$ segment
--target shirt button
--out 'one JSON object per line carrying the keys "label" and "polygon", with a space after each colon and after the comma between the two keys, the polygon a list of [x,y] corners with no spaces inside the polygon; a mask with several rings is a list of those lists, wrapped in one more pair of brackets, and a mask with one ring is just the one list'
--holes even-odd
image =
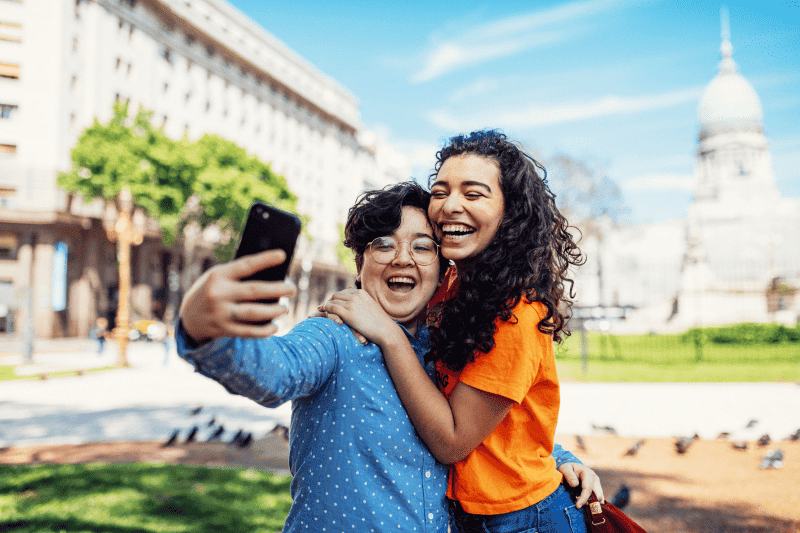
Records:
{"label": "shirt button", "polygon": [[425,472],[425,477],[428,478],[430,478],[431,474],[430,470]]}
{"label": "shirt button", "polygon": [[428,519],[431,520],[433,520],[434,516],[433,513],[429,513],[428,515]]}

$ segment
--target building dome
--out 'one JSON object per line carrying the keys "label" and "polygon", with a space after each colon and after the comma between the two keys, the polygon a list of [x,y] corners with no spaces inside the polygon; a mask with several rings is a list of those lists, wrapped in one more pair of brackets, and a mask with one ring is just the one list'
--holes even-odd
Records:
{"label": "building dome", "polygon": [[761,125],[763,114],[760,100],[755,90],[749,82],[737,72],[736,65],[732,58],[732,47],[728,39],[724,36],[720,52],[722,57],[718,74],[705,88],[699,105],[700,139],[716,134],[731,131],[748,131],[761,132]]}

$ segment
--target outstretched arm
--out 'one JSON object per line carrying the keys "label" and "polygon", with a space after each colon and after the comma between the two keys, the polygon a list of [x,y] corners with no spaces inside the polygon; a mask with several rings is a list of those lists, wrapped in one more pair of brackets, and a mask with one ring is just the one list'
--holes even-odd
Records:
{"label": "outstretched arm", "polygon": [[262,253],[245,256],[209,269],[195,282],[186,294],[180,308],[181,324],[193,343],[202,343],[214,338],[227,337],[255,338],[271,336],[277,332],[277,326],[270,322],[287,312],[286,308],[278,304],[265,304],[258,301],[294,295],[296,291],[293,285],[282,282],[243,281],[248,277],[263,269],[283,263],[287,258],[282,250],[271,250]]}
{"label": "outstretched arm", "polygon": [[399,396],[416,429],[434,456],[442,463],[450,464],[464,458],[488,436],[506,416],[515,402],[507,398],[479,390],[460,382],[448,401],[428,376],[415,354],[402,330],[364,290],[349,289],[335,294],[332,299],[321,306],[321,310],[336,314],[348,324],[380,347]]}

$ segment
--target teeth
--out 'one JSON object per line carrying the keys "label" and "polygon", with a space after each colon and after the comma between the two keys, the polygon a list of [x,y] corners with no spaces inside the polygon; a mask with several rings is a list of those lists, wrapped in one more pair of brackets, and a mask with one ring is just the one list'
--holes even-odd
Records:
{"label": "teeth", "polygon": [[388,283],[400,283],[413,284],[415,283],[413,279],[409,277],[394,276],[388,279]]}
{"label": "teeth", "polygon": [[474,232],[474,229],[466,225],[462,224],[444,224],[441,226],[444,233],[470,233]]}

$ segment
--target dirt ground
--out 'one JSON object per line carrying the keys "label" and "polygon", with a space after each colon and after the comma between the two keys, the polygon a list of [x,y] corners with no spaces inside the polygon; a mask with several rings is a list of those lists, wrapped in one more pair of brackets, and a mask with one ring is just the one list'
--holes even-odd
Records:
{"label": "dirt ground", "polygon": [[[624,456],[625,452],[638,438],[594,435],[582,437],[586,451],[580,451],[573,436],[558,436],[557,441],[575,453],[599,474],[607,497],[611,497],[624,482],[631,490],[631,501],[624,511],[651,533],[800,533],[800,442],[775,442],[762,449],[751,442],[747,451],[737,451],[726,440],[699,440],[683,455],[676,454],[673,439],[647,439],[634,457]],[[234,465],[284,472],[288,469],[288,443],[280,435],[269,435],[244,449],[221,443],[194,443],[165,448],[154,442],[101,443],[77,445],[21,447],[0,449],[0,464],[76,463],[91,462],[156,462],[215,466]],[[784,451],[785,460],[783,468],[762,470],[758,467],[764,453],[778,447]]]}

